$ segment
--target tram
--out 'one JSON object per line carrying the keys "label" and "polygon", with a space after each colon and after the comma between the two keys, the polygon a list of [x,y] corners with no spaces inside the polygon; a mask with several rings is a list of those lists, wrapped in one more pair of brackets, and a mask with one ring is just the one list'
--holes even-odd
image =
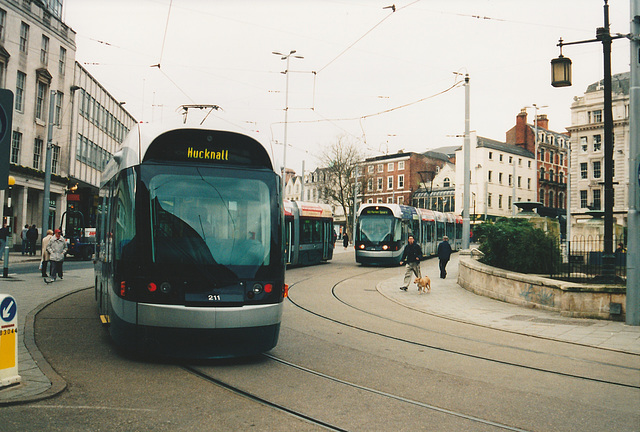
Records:
{"label": "tram", "polygon": [[326,204],[284,200],[285,226],[285,258],[287,265],[312,265],[331,260],[333,256],[334,247],[333,214],[330,206]]}
{"label": "tram", "polygon": [[461,249],[462,229],[462,218],[452,213],[445,213],[395,204],[379,204],[363,204],[358,211],[355,238],[355,248],[356,262],[363,264],[378,265],[398,265],[402,258],[409,234],[413,235],[415,240],[421,247],[424,257],[437,255],[437,246],[446,234],[453,250]]}
{"label": "tram", "polygon": [[101,317],[115,343],[126,350],[149,355],[188,358],[220,358],[252,355],[270,350],[277,344],[286,289],[284,282],[285,266],[283,255],[283,215],[280,178],[274,171],[268,153],[259,142],[245,135],[226,131],[185,128],[154,130],[148,125],[139,124],[128,135],[121,150],[115,154],[103,173],[95,268],[95,291]]}

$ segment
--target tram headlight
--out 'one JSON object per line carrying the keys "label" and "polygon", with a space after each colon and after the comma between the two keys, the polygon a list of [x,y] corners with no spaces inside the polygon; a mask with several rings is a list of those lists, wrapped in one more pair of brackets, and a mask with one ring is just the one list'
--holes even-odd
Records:
{"label": "tram headlight", "polygon": [[382,250],[386,250],[385,251],[389,249],[389,246],[387,245],[383,245],[382,248]]}
{"label": "tram headlight", "polygon": [[170,283],[165,281],[160,286],[160,291],[165,294],[168,294],[172,289],[172,288]]}
{"label": "tram headlight", "polygon": [[363,250],[364,248],[365,250],[365,245],[364,244],[360,244],[359,247],[359,248]]}
{"label": "tram headlight", "polygon": [[257,295],[258,294],[262,293],[263,289],[263,286],[260,284],[257,283],[253,285],[252,292]]}

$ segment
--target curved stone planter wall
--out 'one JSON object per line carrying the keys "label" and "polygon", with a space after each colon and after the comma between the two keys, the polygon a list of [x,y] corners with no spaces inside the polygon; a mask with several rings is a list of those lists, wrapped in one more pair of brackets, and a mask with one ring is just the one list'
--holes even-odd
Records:
{"label": "curved stone planter wall", "polygon": [[559,281],[533,275],[512,272],[485,265],[469,257],[460,256],[458,282],[463,288],[477,294],[518,305],[555,311],[569,317],[575,317],[617,320],[624,320],[625,312],[626,288],[622,286],[608,285],[582,284]]}

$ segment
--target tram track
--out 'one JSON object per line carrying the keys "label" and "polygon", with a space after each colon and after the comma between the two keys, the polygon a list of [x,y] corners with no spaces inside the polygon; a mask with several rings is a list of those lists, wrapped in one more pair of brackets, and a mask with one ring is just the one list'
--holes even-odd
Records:
{"label": "tram track", "polygon": [[[419,347],[491,363],[575,379],[633,389],[640,389],[640,385],[592,377],[543,368],[466,352],[432,344],[427,344],[369,329],[340,320],[312,310],[296,302],[291,295],[291,288],[310,279],[305,278],[291,285],[288,298],[289,302],[297,308],[327,321],[356,330],[387,339]],[[359,312],[373,317],[405,326],[410,326],[423,331],[445,336],[459,338],[481,344],[505,347],[514,350],[526,351],[530,353],[549,355],[549,353],[489,342],[484,340],[474,339],[463,336],[451,334],[419,326],[366,310],[350,303],[339,296],[335,290],[342,284],[372,271],[363,272],[341,279],[332,286],[331,293],[334,298],[344,305]],[[640,369],[628,366],[584,359],[579,359],[558,354],[552,355],[566,360],[586,362],[608,367],[640,372]],[[423,313],[443,320],[459,322],[461,321],[438,315],[421,311]],[[560,344],[577,345],[570,342],[554,341]],[[485,327],[465,322],[464,324],[477,327]],[[503,331],[499,329],[491,329],[495,331]]]}

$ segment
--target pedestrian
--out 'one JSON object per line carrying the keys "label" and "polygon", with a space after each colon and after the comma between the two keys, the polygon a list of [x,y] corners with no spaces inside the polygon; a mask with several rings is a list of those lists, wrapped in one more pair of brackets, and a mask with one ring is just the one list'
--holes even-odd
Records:
{"label": "pedestrian", "polygon": [[447,274],[446,270],[446,266],[450,258],[451,252],[452,254],[452,249],[448,241],[448,236],[445,235],[442,242],[438,245],[437,252],[439,260],[440,274],[440,278],[445,279]]}
{"label": "pedestrian", "polygon": [[27,234],[28,245],[29,255],[31,256],[35,256],[36,254],[36,244],[38,236],[38,231],[36,226],[34,223],[28,230],[26,236]]}
{"label": "pedestrian", "polygon": [[22,255],[26,255],[24,254],[28,252],[28,245],[29,245],[27,237],[27,233],[29,229],[29,225],[25,223],[25,227],[22,230],[21,234],[22,246]]}
{"label": "pedestrian", "polygon": [[54,236],[50,240],[46,249],[50,254],[51,267],[50,272],[51,279],[45,279],[45,282],[50,283],[56,280],[58,275],[63,280],[62,269],[62,265],[64,258],[64,256],[67,251],[65,238],[61,237],[61,233],[59,229],[54,230]]}
{"label": "pedestrian", "polygon": [[423,255],[420,245],[414,241],[414,236],[409,233],[408,239],[408,243],[405,247],[403,255],[400,262],[400,266],[406,261],[406,269],[404,277],[404,282],[400,289],[406,292],[411,281],[411,275],[414,274],[417,278],[421,278],[420,261]]}
{"label": "pedestrian", "polygon": [[343,236],[343,244],[345,251],[348,247],[349,243],[349,237],[347,233],[345,232]]}
{"label": "pedestrian", "polygon": [[5,222],[4,224],[3,222],[3,226],[0,230],[0,260],[3,260],[4,255],[4,251],[6,243],[6,240],[9,235],[9,231],[8,227]]}
{"label": "pedestrian", "polygon": [[42,277],[44,278],[48,277],[47,271],[47,267],[50,261],[50,254],[47,250],[47,247],[50,241],[53,236],[53,231],[49,229],[46,236],[42,240],[42,254],[41,267]]}

